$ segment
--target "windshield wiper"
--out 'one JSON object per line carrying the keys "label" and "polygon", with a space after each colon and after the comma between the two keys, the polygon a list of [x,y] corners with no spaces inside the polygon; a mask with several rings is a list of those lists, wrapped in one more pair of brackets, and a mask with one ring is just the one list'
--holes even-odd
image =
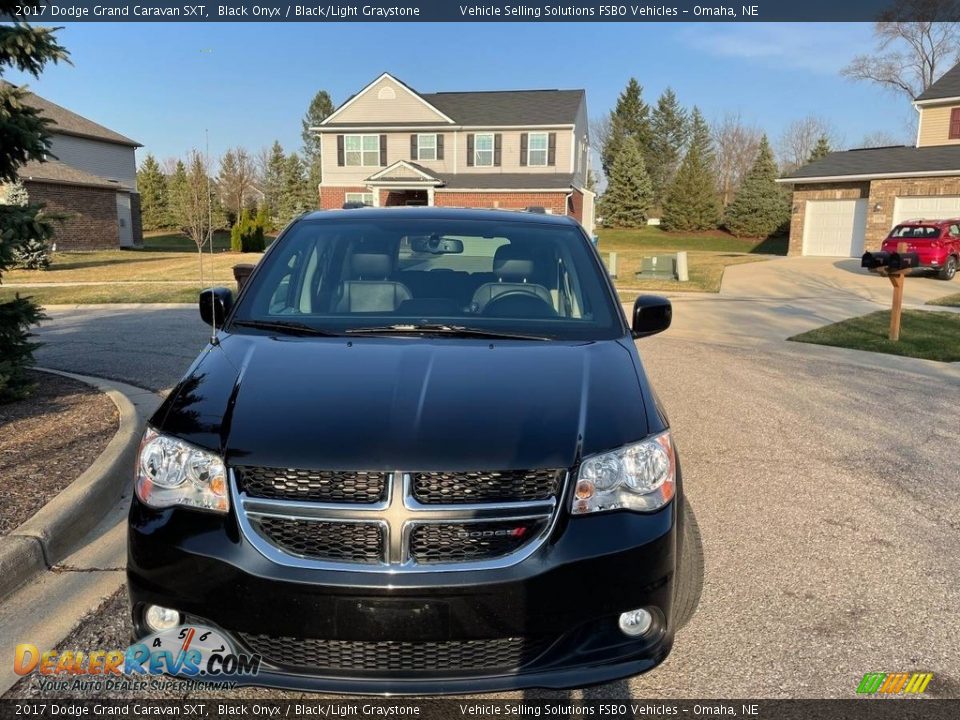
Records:
{"label": "windshield wiper", "polygon": [[421,334],[438,334],[465,337],[546,341],[551,340],[549,337],[489,330],[464,326],[435,323],[422,323],[418,324],[398,324],[386,326],[363,327],[344,330],[348,334],[396,334],[400,333]]}
{"label": "windshield wiper", "polygon": [[292,335],[306,335],[336,337],[337,334],[311,326],[300,322],[290,321],[235,320],[232,324],[243,327],[248,327],[256,329],[269,330]]}

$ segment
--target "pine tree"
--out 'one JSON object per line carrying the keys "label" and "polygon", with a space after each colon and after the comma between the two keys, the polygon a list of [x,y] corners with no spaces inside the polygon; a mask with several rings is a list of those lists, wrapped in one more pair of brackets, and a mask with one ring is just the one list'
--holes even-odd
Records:
{"label": "pine tree", "polygon": [[626,137],[623,142],[608,178],[608,184],[599,204],[599,212],[603,219],[604,227],[635,228],[644,226],[648,218],[652,200],[652,187],[638,143],[631,137]]}
{"label": "pine tree", "polygon": [[654,208],[661,208],[667,193],[680,165],[690,133],[690,124],[685,110],[681,107],[673,90],[668,87],[660,97],[651,115],[651,138],[649,155],[645,157],[653,188]]}
{"label": "pine tree", "polygon": [[809,164],[824,158],[832,152],[828,137],[825,135],[821,135],[811,153],[807,163]]}
{"label": "pine tree", "polygon": [[615,108],[610,115],[609,131],[601,151],[601,161],[604,175],[609,178],[616,160],[626,138],[630,137],[637,143],[639,150],[644,157],[648,155],[651,142],[651,132],[649,114],[649,108],[642,98],[642,88],[635,78],[631,78],[626,87],[619,97]]}
{"label": "pine tree", "polygon": [[[36,28],[20,22],[9,25],[0,25],[0,184],[16,183],[18,169],[28,161],[43,161],[50,150],[49,120],[43,117],[40,111],[26,104],[26,91],[3,81],[2,74],[9,68],[38,77],[49,62],[67,61],[68,53],[57,41],[53,28]],[[0,403],[24,397],[30,392],[31,386],[26,371],[34,363],[33,354],[36,344],[30,341],[30,328],[44,317],[39,307],[31,299],[17,296],[12,300],[0,303]],[[28,204],[0,204],[0,277],[11,265],[17,252],[32,241],[48,242],[54,233],[50,218],[44,216],[42,205]],[[0,0],[0,17],[13,17],[17,10],[18,3]]]}
{"label": "pine tree", "polygon": [[137,186],[140,194],[142,225],[144,230],[155,230],[167,226],[169,214],[167,179],[163,173],[156,159],[152,154],[148,154],[137,173]]}
{"label": "pine tree", "polygon": [[307,167],[311,185],[316,189],[322,179],[321,172],[321,137],[309,129],[312,127],[316,127],[332,113],[334,109],[332,101],[328,93],[323,90],[319,90],[312,100],[302,121],[303,159]]}
{"label": "pine tree", "polygon": [[688,150],[668,191],[661,220],[665,230],[690,232],[714,229],[721,223],[722,211],[718,190],[718,184],[714,169],[714,155],[710,131],[698,109],[694,108],[690,121],[691,130]]}
{"label": "pine tree", "polygon": [[298,215],[313,206],[312,197],[304,164],[298,154],[294,152],[287,156],[284,165],[282,183],[282,194],[280,198],[280,213],[281,223],[285,224]]}
{"label": "pine tree", "polygon": [[168,179],[167,185],[168,191],[167,216],[166,227],[180,227],[180,221],[181,209],[186,201],[187,185],[187,175],[186,168],[182,160],[178,160],[174,172]]}
{"label": "pine tree", "polygon": [[766,238],[776,233],[789,219],[789,204],[786,193],[777,185],[778,170],[767,137],[762,136],[757,156],[750,170],[747,174],[733,201],[726,210],[725,225],[730,232],[739,237]]}
{"label": "pine tree", "polygon": [[284,179],[286,164],[286,157],[282,147],[279,142],[275,141],[271,148],[266,162],[263,168],[262,189],[264,196],[264,202],[276,225],[280,227],[281,201],[284,191]]}

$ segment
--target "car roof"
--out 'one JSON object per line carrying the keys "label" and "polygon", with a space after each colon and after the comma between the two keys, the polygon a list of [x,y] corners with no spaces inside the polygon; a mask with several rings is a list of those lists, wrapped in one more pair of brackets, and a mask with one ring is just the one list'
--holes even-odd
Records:
{"label": "car roof", "polygon": [[924,225],[928,226],[933,225],[944,225],[960,223],[960,218],[948,218],[944,219],[911,219],[905,220],[897,224],[897,226],[917,226]]}
{"label": "car roof", "polygon": [[311,211],[303,214],[296,220],[373,219],[394,218],[463,220],[468,219],[516,222],[536,224],[577,225],[576,220],[569,216],[530,212],[519,210],[487,209],[481,208],[462,208],[427,206],[402,206],[398,207],[376,208],[371,207],[365,208]]}

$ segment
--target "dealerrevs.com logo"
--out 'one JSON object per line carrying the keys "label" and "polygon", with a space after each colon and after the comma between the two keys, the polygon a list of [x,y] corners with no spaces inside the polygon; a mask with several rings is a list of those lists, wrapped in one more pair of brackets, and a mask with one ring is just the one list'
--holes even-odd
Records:
{"label": "dealerrevs.com logo", "polygon": [[214,683],[221,687],[234,687],[237,679],[258,675],[262,656],[237,652],[227,638],[216,630],[198,625],[186,625],[147,636],[124,650],[114,649],[41,651],[31,643],[20,643],[15,648],[14,669],[18,675],[37,674],[42,690],[92,689],[105,690],[135,690],[161,686],[150,680],[161,676],[170,676],[207,685]]}
{"label": "dealerrevs.com logo", "polygon": [[933,673],[888,673],[876,672],[865,674],[859,684],[856,691],[859,694],[878,694],[882,695],[919,694],[924,693],[933,677]]}

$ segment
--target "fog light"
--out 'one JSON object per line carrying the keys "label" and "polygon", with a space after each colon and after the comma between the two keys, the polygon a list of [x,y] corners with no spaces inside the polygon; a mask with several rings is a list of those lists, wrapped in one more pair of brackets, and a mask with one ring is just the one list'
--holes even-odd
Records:
{"label": "fog light", "polygon": [[163,632],[178,627],[181,623],[181,617],[180,613],[172,609],[154,605],[149,605],[144,614],[144,619],[145,623],[150,630],[155,633]]}
{"label": "fog light", "polygon": [[621,631],[626,635],[633,637],[641,636],[647,633],[652,626],[653,619],[651,614],[646,609],[638,609],[622,613],[619,618],[619,626]]}

